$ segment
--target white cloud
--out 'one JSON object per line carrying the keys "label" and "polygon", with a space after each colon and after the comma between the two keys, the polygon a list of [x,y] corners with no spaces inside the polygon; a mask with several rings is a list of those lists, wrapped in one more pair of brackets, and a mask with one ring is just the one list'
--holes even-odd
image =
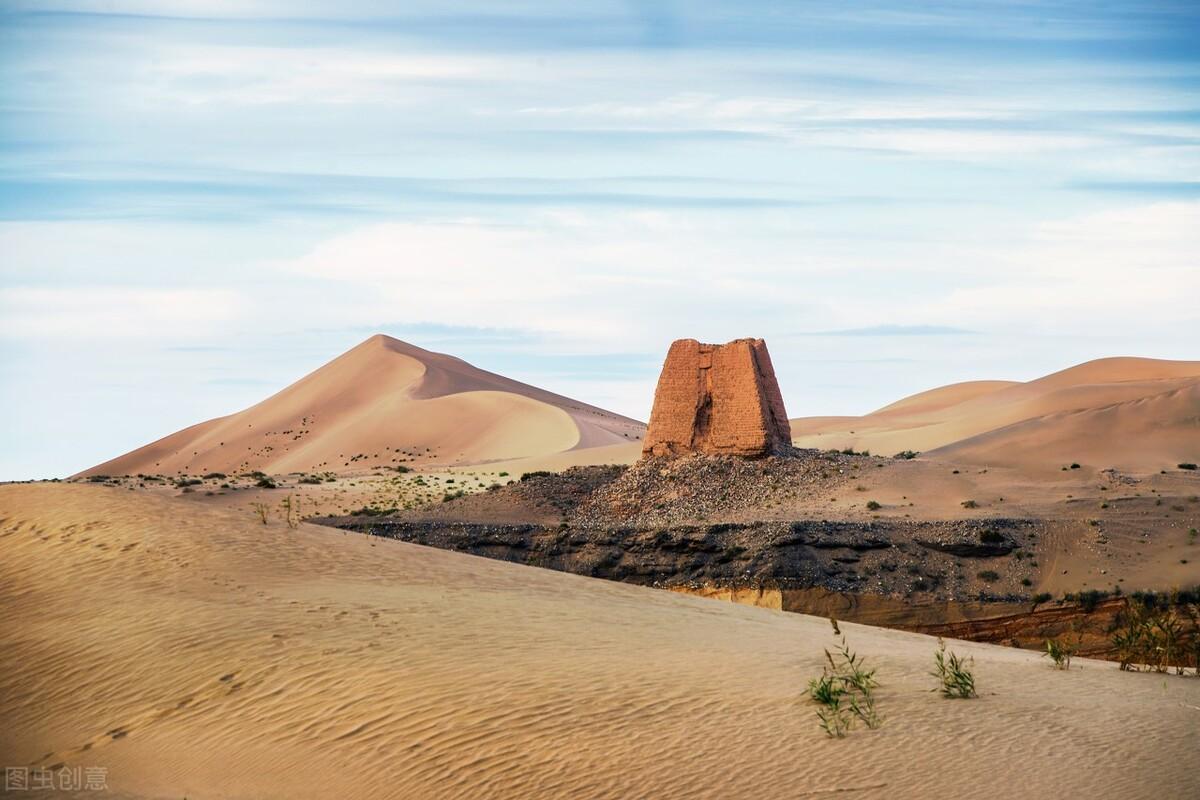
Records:
{"label": "white cloud", "polygon": [[76,338],[82,341],[98,339],[138,337],[153,340],[168,336],[200,336],[209,334],[246,310],[246,302],[236,292],[220,289],[159,289],[92,286],[74,286],[60,288],[26,287],[0,288],[0,337],[26,340]]}

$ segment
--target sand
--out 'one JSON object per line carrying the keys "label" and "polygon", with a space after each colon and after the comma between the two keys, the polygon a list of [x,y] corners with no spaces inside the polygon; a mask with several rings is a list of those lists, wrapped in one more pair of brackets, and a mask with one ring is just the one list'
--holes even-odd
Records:
{"label": "sand", "polygon": [[835,742],[822,735],[800,689],[821,670],[822,648],[834,643],[828,621],[551,572],[309,526],[259,525],[240,513],[102,486],[14,485],[0,487],[0,754],[5,764],[105,766],[111,790],[131,797],[801,797],[846,794],[853,797],[1190,797],[1200,793],[1195,733],[1200,727],[1200,679],[1118,672],[1115,665],[1079,659],[1070,672],[1057,672],[1032,652],[953,642],[951,648],[973,657],[982,697],[969,701],[944,700],[931,691],[932,638],[844,623],[852,646],[878,668],[884,727]]}
{"label": "sand", "polygon": [[817,417],[792,420],[793,441],[801,447],[866,449],[886,456],[909,449],[948,461],[1038,470],[1074,462],[1146,472],[1174,467],[1178,462],[1200,460],[1200,423],[1196,420],[1200,401],[1200,362],[1126,358],[1108,358],[1085,363],[1030,382],[982,381],[956,384],[911,396],[862,417]]}
{"label": "sand", "polygon": [[645,427],[637,421],[479,369],[459,359],[429,351],[377,334],[314,372],[249,409],[188,428],[80,473],[97,475],[240,473],[255,470],[271,473],[308,472],[345,472],[395,464],[463,464],[541,456],[640,440]]}

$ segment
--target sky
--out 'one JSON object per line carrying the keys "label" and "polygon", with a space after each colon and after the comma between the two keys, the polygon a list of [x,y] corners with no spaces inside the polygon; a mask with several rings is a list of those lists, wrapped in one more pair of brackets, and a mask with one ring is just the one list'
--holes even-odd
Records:
{"label": "sky", "polygon": [[0,7],[0,480],[65,476],[195,422],[236,411],[266,397],[377,331],[644,420],[665,351],[672,339],[766,337],[790,415],[861,414],[922,389],[968,379],[1030,379],[1085,360],[1118,355],[1200,360],[1200,6],[1193,2],[676,2],[428,1],[2,2]]}

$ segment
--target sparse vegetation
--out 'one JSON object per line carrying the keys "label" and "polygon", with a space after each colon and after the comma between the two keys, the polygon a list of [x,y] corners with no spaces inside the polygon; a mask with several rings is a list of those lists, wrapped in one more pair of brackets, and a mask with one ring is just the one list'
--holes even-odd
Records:
{"label": "sparse vegetation", "polygon": [[873,511],[878,510],[882,508],[881,504],[874,500],[871,500],[866,503],[866,508]]}
{"label": "sparse vegetation", "polygon": [[1071,659],[1076,650],[1077,646],[1057,639],[1048,639],[1045,641],[1046,649],[1044,655],[1052,660],[1055,669],[1062,670],[1067,670],[1070,666]]}
{"label": "sparse vegetation", "polygon": [[263,525],[268,524],[269,510],[267,504],[260,502],[251,503],[251,508],[255,511]]}
{"label": "sparse vegetation", "polygon": [[1197,469],[1197,463],[1185,462],[1177,465],[1179,469],[1186,470],[1191,470],[1193,471]]}
{"label": "sparse vegetation", "polygon": [[968,499],[961,502],[961,507],[968,509],[973,509],[978,508],[978,502],[972,499]]}
{"label": "sparse vegetation", "polygon": [[944,640],[938,637],[938,649],[935,653],[935,669],[931,674],[939,679],[941,685],[933,690],[942,692],[943,697],[954,699],[968,699],[977,696],[973,671],[973,659],[963,659],[952,651],[947,651]]}
{"label": "sparse vegetation", "polygon": [[904,450],[894,455],[892,458],[904,460],[910,460],[916,458],[920,453],[916,451],[908,450]]}
{"label": "sparse vegetation", "polygon": [[269,489],[273,489],[277,488],[277,484],[269,477],[264,475],[256,480],[255,486],[259,488]]}
{"label": "sparse vegetation", "polygon": [[977,577],[982,580],[988,582],[993,582],[999,579],[1000,575],[994,570],[984,570],[977,573]]}
{"label": "sparse vegetation", "polygon": [[863,659],[849,649],[845,636],[841,633],[836,620],[830,619],[834,633],[840,637],[840,645],[833,651],[825,650],[826,663],[821,677],[810,680],[807,692],[811,699],[820,706],[817,713],[821,728],[830,738],[842,738],[859,721],[871,729],[878,728],[883,722],[876,709],[874,691],[878,686],[874,669],[867,669]]}

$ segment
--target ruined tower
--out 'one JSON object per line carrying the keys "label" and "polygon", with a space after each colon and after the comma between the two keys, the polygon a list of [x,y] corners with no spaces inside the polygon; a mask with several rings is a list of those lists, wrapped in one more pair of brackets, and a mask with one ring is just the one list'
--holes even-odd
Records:
{"label": "ruined tower", "polygon": [[680,339],[671,345],[658,382],[648,429],[644,442],[643,456],[672,456],[690,453],[717,454],[758,457],[785,452],[791,445],[790,426],[765,342],[761,339],[739,339],[724,345],[702,344],[693,339]]}

